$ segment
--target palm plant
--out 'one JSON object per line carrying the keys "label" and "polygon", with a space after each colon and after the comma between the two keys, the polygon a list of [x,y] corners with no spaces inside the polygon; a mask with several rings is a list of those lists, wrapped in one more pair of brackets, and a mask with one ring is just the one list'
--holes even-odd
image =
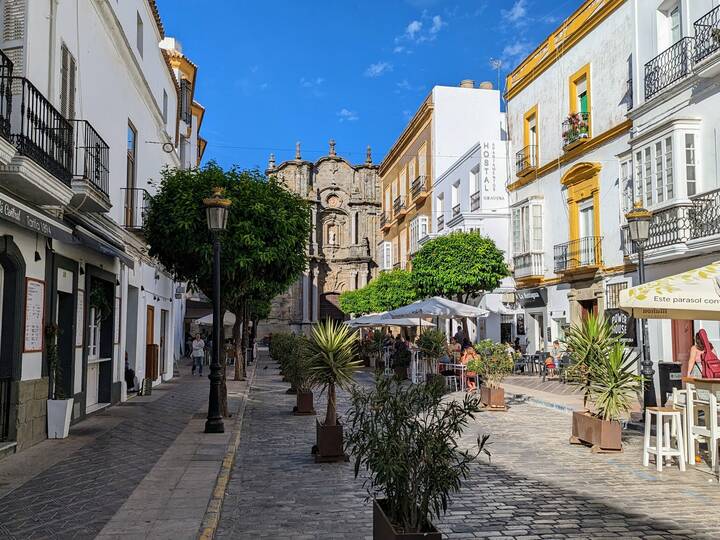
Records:
{"label": "palm plant", "polygon": [[362,363],[358,359],[356,348],[357,334],[345,324],[328,319],[323,322],[316,323],[312,328],[312,338],[309,344],[309,369],[313,384],[321,387],[323,391],[327,390],[328,398],[325,426],[337,426],[336,388],[348,390],[353,384],[353,376],[360,368]]}
{"label": "palm plant", "polygon": [[626,416],[631,409],[642,387],[643,377],[636,373],[638,355],[625,347],[621,342],[615,342],[607,355],[599,362],[591,364],[588,391],[588,398],[593,404],[595,415],[605,420],[618,420]]}

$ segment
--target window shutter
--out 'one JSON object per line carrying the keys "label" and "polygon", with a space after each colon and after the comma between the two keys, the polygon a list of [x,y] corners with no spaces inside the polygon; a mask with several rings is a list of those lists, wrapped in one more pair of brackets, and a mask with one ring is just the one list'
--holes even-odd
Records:
{"label": "window shutter", "polygon": [[69,61],[68,68],[68,87],[67,91],[68,101],[68,114],[67,119],[75,119],[76,116],[75,111],[76,84],[75,86],[76,72],[76,63],[72,55],[68,54]]}
{"label": "window shutter", "polygon": [[67,48],[63,45],[61,51],[61,70],[60,93],[60,113],[64,118],[68,118],[68,97],[67,90],[68,86],[69,52]]}

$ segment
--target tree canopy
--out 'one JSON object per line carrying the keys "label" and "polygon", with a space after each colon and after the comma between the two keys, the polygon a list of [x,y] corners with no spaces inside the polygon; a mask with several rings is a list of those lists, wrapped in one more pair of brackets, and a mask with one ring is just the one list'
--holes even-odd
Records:
{"label": "tree canopy", "polygon": [[509,270],[505,262],[503,251],[497,248],[493,240],[475,232],[453,232],[453,233],[435,238],[426,243],[414,256],[412,262],[412,277],[415,286],[422,297],[441,296],[448,298],[458,298],[466,303],[468,298],[486,291],[491,291],[499,286],[501,279],[509,275]]}
{"label": "tree canopy", "polygon": [[405,305],[418,299],[410,271],[397,269],[391,271],[383,272],[366,286],[357,290],[344,292],[340,297],[340,308],[344,313],[359,315],[375,312],[388,311]]}

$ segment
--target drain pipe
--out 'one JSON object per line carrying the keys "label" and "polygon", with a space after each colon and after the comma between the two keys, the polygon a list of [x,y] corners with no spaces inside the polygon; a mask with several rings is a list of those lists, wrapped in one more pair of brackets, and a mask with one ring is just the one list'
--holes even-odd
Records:
{"label": "drain pipe", "polygon": [[48,83],[47,96],[53,102],[54,92],[55,52],[56,28],[56,12],[57,0],[49,0],[49,34],[48,57]]}

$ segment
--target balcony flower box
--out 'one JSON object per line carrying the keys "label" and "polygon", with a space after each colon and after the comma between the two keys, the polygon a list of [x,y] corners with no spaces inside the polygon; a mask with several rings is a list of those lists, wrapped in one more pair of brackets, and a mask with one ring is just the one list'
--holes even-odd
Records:
{"label": "balcony flower box", "polygon": [[571,113],[563,124],[563,148],[568,151],[582,143],[586,140],[590,138],[589,123],[589,113]]}

